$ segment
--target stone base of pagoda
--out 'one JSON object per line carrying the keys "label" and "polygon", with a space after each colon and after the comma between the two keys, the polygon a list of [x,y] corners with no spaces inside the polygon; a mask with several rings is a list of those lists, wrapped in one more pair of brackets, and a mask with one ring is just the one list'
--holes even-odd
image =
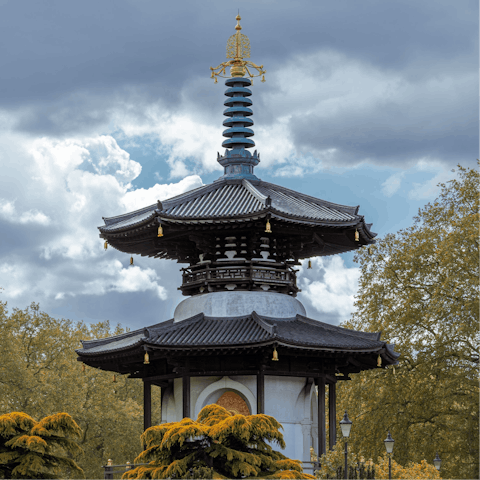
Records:
{"label": "stone base of pagoda", "polygon": [[249,315],[254,311],[258,314],[264,316],[278,318],[293,318],[298,314],[306,316],[306,312],[304,306],[295,298],[289,295],[271,292],[239,291],[233,291],[231,292],[217,292],[198,295],[183,300],[176,308],[174,314],[174,321],[177,322],[191,318],[197,314],[202,313],[206,316],[219,318]]}
{"label": "stone base of pagoda", "polygon": [[[280,376],[264,376],[264,413],[277,419],[283,426],[283,433],[286,444],[285,450],[281,450],[278,446],[273,446],[289,458],[301,460],[305,462],[310,462],[310,446],[318,452],[318,438],[317,395],[314,383],[305,378]],[[257,376],[253,375],[246,376],[202,377],[190,377],[190,416],[195,419],[202,408],[207,405],[217,402],[235,414],[246,405],[249,414],[258,414],[258,407]],[[181,378],[177,378],[168,388],[162,389],[162,423],[178,421],[184,418],[183,403],[183,386]],[[231,403],[222,404],[222,398],[227,398]],[[236,396],[238,401],[238,406],[234,405]],[[227,392],[230,396],[226,397]]]}

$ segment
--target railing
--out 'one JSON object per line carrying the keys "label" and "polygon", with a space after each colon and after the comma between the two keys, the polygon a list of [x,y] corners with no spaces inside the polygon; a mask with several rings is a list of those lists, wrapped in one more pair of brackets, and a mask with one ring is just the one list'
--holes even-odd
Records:
{"label": "railing", "polygon": [[207,266],[200,270],[185,270],[183,274],[183,286],[188,286],[195,283],[233,281],[265,281],[269,283],[289,284],[296,285],[296,276],[293,271],[271,267],[251,266],[222,266],[214,267]]}
{"label": "railing", "polygon": [[113,480],[115,474],[119,478],[127,471],[137,467],[137,466],[148,465],[147,463],[139,464],[134,465],[129,462],[123,464],[113,465],[112,459],[109,459],[106,465],[101,466],[104,470],[104,479]]}
{"label": "railing", "polygon": [[[109,480],[113,480],[115,475],[123,475],[127,471],[131,469],[138,467],[136,466],[148,465],[147,463],[139,464],[134,465],[129,462],[126,464],[113,465],[110,459],[105,466],[101,466],[104,470],[104,479]],[[309,473],[314,474],[314,471],[318,469],[320,465],[319,462],[311,462],[304,461],[302,464],[303,470],[305,473]]]}
{"label": "railing", "polygon": [[304,473],[308,473],[314,475],[315,470],[318,470],[320,467],[320,463],[317,461],[302,461],[302,466]]}

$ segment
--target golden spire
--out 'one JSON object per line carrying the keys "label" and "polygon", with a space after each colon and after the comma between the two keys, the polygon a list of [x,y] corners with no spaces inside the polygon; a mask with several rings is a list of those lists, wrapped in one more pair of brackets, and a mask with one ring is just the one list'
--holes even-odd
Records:
{"label": "golden spire", "polygon": [[[250,58],[250,43],[248,37],[240,32],[242,28],[240,24],[241,18],[239,14],[236,16],[237,24],[235,27],[236,31],[228,40],[227,45],[227,53],[226,58],[231,60],[222,63],[216,67],[210,67],[211,71],[211,78],[215,78],[215,83],[217,83],[217,76],[224,78],[239,77],[243,77],[247,74],[250,78],[262,76],[262,82],[265,82],[265,73],[267,72],[263,69],[263,65],[258,66],[252,62],[244,59]],[[249,67],[258,71],[252,74]],[[230,67],[230,76],[225,70]]]}

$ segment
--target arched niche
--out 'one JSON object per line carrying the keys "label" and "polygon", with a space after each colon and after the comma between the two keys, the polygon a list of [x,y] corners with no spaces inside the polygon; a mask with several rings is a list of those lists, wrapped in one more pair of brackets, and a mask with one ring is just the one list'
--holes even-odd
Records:
{"label": "arched niche", "polygon": [[241,383],[233,380],[226,376],[223,377],[223,378],[205,387],[199,395],[195,404],[195,417],[197,417],[201,409],[205,406],[211,404],[216,403],[225,392],[232,391],[241,397],[245,402],[251,414],[256,414],[256,399],[251,390]]}
{"label": "arched niche", "polygon": [[219,398],[216,403],[223,407],[231,413],[235,415],[240,414],[247,416],[251,414],[251,413],[245,400],[239,395],[235,392],[231,390],[227,390]]}

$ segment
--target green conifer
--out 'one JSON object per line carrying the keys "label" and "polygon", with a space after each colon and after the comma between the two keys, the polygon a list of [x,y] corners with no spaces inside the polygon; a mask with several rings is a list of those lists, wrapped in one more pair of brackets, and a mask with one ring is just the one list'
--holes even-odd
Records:
{"label": "green conifer", "polygon": [[221,406],[214,404],[205,407],[201,410],[196,421],[186,418],[178,422],[168,423],[152,427],[145,431],[141,438],[147,449],[135,459],[135,463],[147,463],[125,473],[122,478],[126,479],[155,478],[194,478],[195,474],[207,475],[211,478],[290,478],[307,479],[316,477],[303,473],[300,461],[289,459],[268,444],[275,443],[285,449],[283,436],[279,430],[283,426],[272,417],[264,414],[252,415],[234,415]]}
{"label": "green conifer", "polygon": [[71,437],[80,437],[82,431],[68,413],[60,413],[46,417],[39,422],[23,412],[13,412],[0,416],[0,474],[5,478],[31,478],[42,479],[60,478],[59,475],[83,475],[83,470],[72,460],[82,453],[82,450]]}

